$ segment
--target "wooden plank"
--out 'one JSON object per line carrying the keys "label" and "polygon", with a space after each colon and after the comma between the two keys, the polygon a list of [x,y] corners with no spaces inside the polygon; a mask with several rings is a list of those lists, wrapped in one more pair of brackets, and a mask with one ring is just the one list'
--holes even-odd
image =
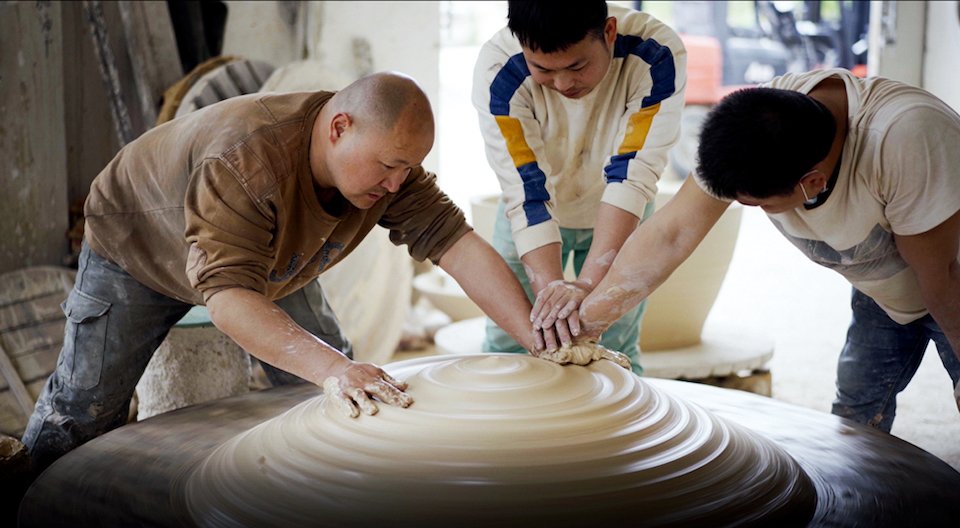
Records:
{"label": "wooden plank", "polygon": [[155,123],[164,91],[178,81],[184,73],[179,58],[175,35],[166,2],[158,1],[143,1],[139,2],[121,1],[117,3],[123,25],[127,46],[126,50],[129,55],[137,93],[143,117],[147,123]]}
{"label": "wooden plank", "polygon": [[[30,414],[24,415],[21,410],[19,405],[11,391],[0,391],[0,433],[5,434],[19,438],[24,431]],[[26,385],[28,391],[34,400],[38,397],[47,379],[42,379]]]}
{"label": "wooden plank", "polygon": [[67,293],[58,291],[15,304],[0,307],[0,334],[24,328],[40,323],[65,319],[60,305],[66,299]]}
{"label": "wooden plank", "polygon": [[55,292],[68,293],[72,288],[75,272],[68,268],[48,266],[36,266],[0,274],[0,308],[39,298]]}
{"label": "wooden plank", "polygon": [[[45,379],[55,370],[61,349],[60,345],[50,347],[35,351],[25,356],[15,359],[16,366],[20,379],[27,385],[36,381]],[[0,391],[9,389],[4,379],[0,378]]]}
{"label": "wooden plank", "polygon": [[20,357],[41,349],[53,346],[59,346],[63,340],[65,318],[57,320],[42,322],[38,323],[34,326],[0,334],[0,342],[14,361],[19,361]]}
{"label": "wooden plank", "polygon": [[4,348],[0,345],[0,374],[6,381],[9,387],[9,392],[13,395],[20,410],[23,414],[25,418],[29,416],[33,409],[35,403],[21,379],[14,365],[10,359]]}

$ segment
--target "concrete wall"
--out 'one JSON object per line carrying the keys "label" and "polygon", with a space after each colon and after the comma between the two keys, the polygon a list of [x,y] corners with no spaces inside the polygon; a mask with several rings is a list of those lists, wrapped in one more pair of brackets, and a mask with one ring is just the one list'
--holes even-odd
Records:
{"label": "concrete wall", "polygon": [[0,3],[0,154],[0,196],[4,197],[0,217],[0,273],[28,265],[56,263],[65,252],[67,223],[66,147],[64,134],[62,86],[63,82],[62,29],[59,3],[39,2]]}
{"label": "concrete wall", "polygon": [[891,0],[871,1],[870,28],[869,33],[868,72],[869,76],[881,76],[902,81],[917,86],[922,86],[923,78],[923,59],[928,2],[907,2]]}
{"label": "concrete wall", "polygon": [[926,43],[923,61],[923,86],[949,104],[960,113],[960,2],[954,0],[929,2],[927,12]]}
{"label": "concrete wall", "polygon": [[0,6],[0,193],[4,204],[0,211],[0,273],[35,265],[60,265],[68,254],[68,205],[83,199],[93,178],[116,152],[117,144],[93,54],[91,39],[83,23],[81,2],[2,2]]}
{"label": "concrete wall", "polygon": [[[439,60],[440,2],[414,1],[392,2],[369,1],[267,2],[227,2],[229,13],[223,53],[240,55],[248,58],[265,60],[279,67],[299,60],[313,60],[327,69],[352,79],[375,71],[396,70],[415,78],[426,92],[436,113],[439,103]],[[437,171],[438,142],[423,164],[428,170]]]}

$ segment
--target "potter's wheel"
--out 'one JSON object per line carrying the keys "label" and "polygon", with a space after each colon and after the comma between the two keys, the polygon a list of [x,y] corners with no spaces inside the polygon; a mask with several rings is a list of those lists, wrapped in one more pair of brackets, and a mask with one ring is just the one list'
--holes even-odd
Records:
{"label": "potter's wheel", "polygon": [[[174,526],[185,522],[218,525],[272,523],[253,514],[273,508],[284,526],[297,524],[301,512],[315,525],[325,518],[349,523],[393,512],[396,525],[414,525],[419,505],[432,505],[441,517],[422,517],[448,525],[447,507],[473,512],[458,524],[498,519],[527,525],[547,514],[537,508],[548,502],[561,513],[560,524],[572,525],[580,514],[606,516],[605,521],[631,525],[695,522],[718,525],[733,521],[760,524],[772,522],[874,526],[935,525],[960,518],[960,474],[928,453],[890,436],[835,417],[745,393],[668,380],[622,381],[620,368],[603,362],[592,368],[560,367],[521,355],[426,358],[393,364],[387,369],[410,383],[418,404],[406,410],[383,408],[380,416],[350,421],[328,411],[314,386],[285,387],[192,407],[119,429],[77,449],[53,465],[28,492],[21,509],[21,526],[82,525],[93,524]],[[321,428],[284,436],[284,421],[299,413],[310,424],[326,424]],[[296,483],[286,494],[271,495],[278,476]],[[454,417],[437,416],[443,397],[458,410]],[[567,444],[578,446],[563,456],[550,456],[551,449]],[[590,497],[617,509],[589,511]],[[688,501],[687,507],[656,508],[679,499]],[[686,461],[671,470],[661,462],[672,459]],[[294,406],[287,416],[253,426]],[[319,464],[325,469],[312,475],[305,469]],[[561,382],[566,386],[558,393],[549,384]],[[702,500],[683,499],[690,490]]]}

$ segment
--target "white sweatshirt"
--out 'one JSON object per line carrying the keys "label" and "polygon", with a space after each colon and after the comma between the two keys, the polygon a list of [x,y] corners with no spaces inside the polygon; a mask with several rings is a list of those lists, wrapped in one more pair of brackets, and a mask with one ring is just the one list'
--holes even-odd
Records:
{"label": "white sweatshirt", "polygon": [[474,72],[473,102],[478,111],[488,161],[498,177],[519,256],[541,246],[560,241],[559,228],[592,228],[600,201],[641,217],[645,206],[656,195],[658,178],[666,165],[668,152],[678,139],[686,76],[686,51],[675,31],[648,14],[611,5],[608,12],[618,20],[618,33],[612,51],[613,58],[603,81],[582,99],[571,99],[536,83],[531,76],[518,42],[507,27],[501,30],[482,47]]}

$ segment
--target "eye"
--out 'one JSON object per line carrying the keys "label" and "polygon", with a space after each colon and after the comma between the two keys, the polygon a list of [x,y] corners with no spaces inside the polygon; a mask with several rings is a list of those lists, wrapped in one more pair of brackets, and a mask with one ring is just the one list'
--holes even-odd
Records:
{"label": "eye", "polygon": [[388,170],[392,170],[396,168],[396,166],[393,166],[389,165],[386,163],[381,162],[380,164],[385,168]]}

